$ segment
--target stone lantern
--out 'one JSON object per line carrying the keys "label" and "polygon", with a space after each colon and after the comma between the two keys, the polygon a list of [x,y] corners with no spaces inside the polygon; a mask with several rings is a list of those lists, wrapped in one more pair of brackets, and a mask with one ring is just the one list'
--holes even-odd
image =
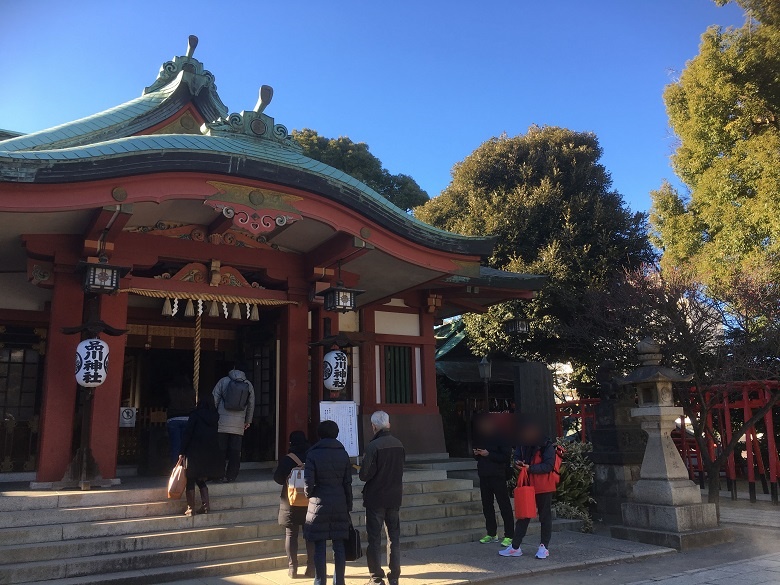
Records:
{"label": "stone lantern", "polygon": [[679,418],[684,416],[682,408],[674,406],[672,384],[682,382],[689,382],[692,377],[682,375],[670,368],[660,365],[662,356],[659,345],[651,338],[645,338],[637,346],[641,366],[620,381],[620,385],[636,387],[638,406],[631,410],[632,417],[640,421],[642,430],[647,433],[647,444],[640,471],[640,478],[634,486],[630,501],[622,505],[623,526],[612,527],[612,536],[620,538],[675,548],[679,550],[728,540],[728,532],[718,528],[716,504],[702,503],[699,487],[692,481],[671,436]]}

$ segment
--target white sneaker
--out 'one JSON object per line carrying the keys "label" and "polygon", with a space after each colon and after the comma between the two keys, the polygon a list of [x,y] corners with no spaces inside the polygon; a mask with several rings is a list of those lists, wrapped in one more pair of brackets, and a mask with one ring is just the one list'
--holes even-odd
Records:
{"label": "white sneaker", "polygon": [[549,557],[549,550],[542,544],[540,544],[539,548],[536,554],[535,553],[535,558],[540,559],[545,559]]}
{"label": "white sneaker", "polygon": [[498,554],[505,557],[519,557],[523,554],[521,548],[515,549],[510,545],[506,549],[500,550]]}

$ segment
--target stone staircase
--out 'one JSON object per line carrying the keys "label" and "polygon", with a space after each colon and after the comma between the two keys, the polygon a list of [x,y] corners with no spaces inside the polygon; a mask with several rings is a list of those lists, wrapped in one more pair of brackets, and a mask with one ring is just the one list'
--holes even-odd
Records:
{"label": "stone staircase", "polygon": [[[0,497],[0,584],[39,583],[66,585],[91,583],[128,584],[160,583],[174,580],[257,572],[286,566],[282,530],[277,524],[279,486],[268,479],[267,474],[253,476],[233,484],[216,484],[210,487],[212,514],[183,517],[184,502],[165,500],[165,487],[135,487],[85,492],[4,492]],[[468,479],[448,479],[446,470],[407,470],[404,479],[404,505],[401,511],[403,548],[411,549],[474,541],[484,534],[479,493]],[[355,526],[365,527],[360,497],[361,484],[355,477]],[[556,529],[578,529],[580,524],[570,521],[557,521]]]}

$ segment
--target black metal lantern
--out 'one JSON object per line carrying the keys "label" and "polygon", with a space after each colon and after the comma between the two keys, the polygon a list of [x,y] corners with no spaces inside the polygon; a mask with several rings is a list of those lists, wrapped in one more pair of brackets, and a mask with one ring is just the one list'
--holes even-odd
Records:
{"label": "black metal lantern", "polygon": [[480,378],[484,381],[489,381],[492,376],[492,363],[487,357],[483,357],[478,365]]}
{"label": "black metal lantern", "polygon": [[504,322],[505,332],[509,335],[526,335],[529,331],[529,322],[525,319],[517,317],[511,317]]}
{"label": "black metal lantern", "polygon": [[343,285],[343,282],[339,281],[336,285],[317,294],[324,297],[324,307],[326,311],[335,312],[340,312],[344,313],[354,311],[356,307],[356,296],[366,291],[348,288]]}
{"label": "black metal lantern", "polygon": [[127,268],[110,265],[105,261],[99,261],[97,262],[83,262],[82,264],[85,268],[85,275],[84,288],[86,292],[97,294],[111,294],[119,290],[119,281],[122,274],[127,272]]}

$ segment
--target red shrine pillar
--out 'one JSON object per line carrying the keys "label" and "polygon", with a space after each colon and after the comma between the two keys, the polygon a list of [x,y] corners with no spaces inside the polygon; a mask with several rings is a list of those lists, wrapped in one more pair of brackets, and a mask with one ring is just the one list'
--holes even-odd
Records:
{"label": "red shrine pillar", "polygon": [[279,457],[286,453],[289,435],[294,430],[308,431],[308,378],[309,374],[308,361],[309,357],[308,334],[308,304],[306,298],[300,297],[292,300],[297,300],[298,305],[288,305],[281,319],[280,338],[280,350],[279,427],[278,431]]}
{"label": "red shrine pillar", "polygon": [[61,328],[79,326],[82,321],[82,308],[84,303],[83,276],[72,272],[66,272],[67,268],[57,266],[51,304],[51,313],[46,356],[41,413],[41,434],[37,472],[37,481],[48,482],[61,480],[72,457],[72,440],[75,408],[78,394],[75,373],[76,350],[80,340],[80,335],[64,335]]}
{"label": "red shrine pillar", "polygon": [[427,407],[437,407],[438,403],[435,356],[436,348],[436,342],[434,330],[434,324],[435,318],[432,313],[422,312],[420,317],[421,333],[424,340],[424,344],[421,349],[422,391],[423,404]]}
{"label": "red shrine pillar", "polygon": [[[119,410],[121,402],[126,335],[112,336],[102,334],[101,338],[109,345],[109,367],[106,381],[100,386],[94,389],[90,446],[103,478],[116,478],[116,472],[119,423]],[[120,329],[126,329],[128,295],[124,294],[100,295],[100,319],[111,326]]]}

